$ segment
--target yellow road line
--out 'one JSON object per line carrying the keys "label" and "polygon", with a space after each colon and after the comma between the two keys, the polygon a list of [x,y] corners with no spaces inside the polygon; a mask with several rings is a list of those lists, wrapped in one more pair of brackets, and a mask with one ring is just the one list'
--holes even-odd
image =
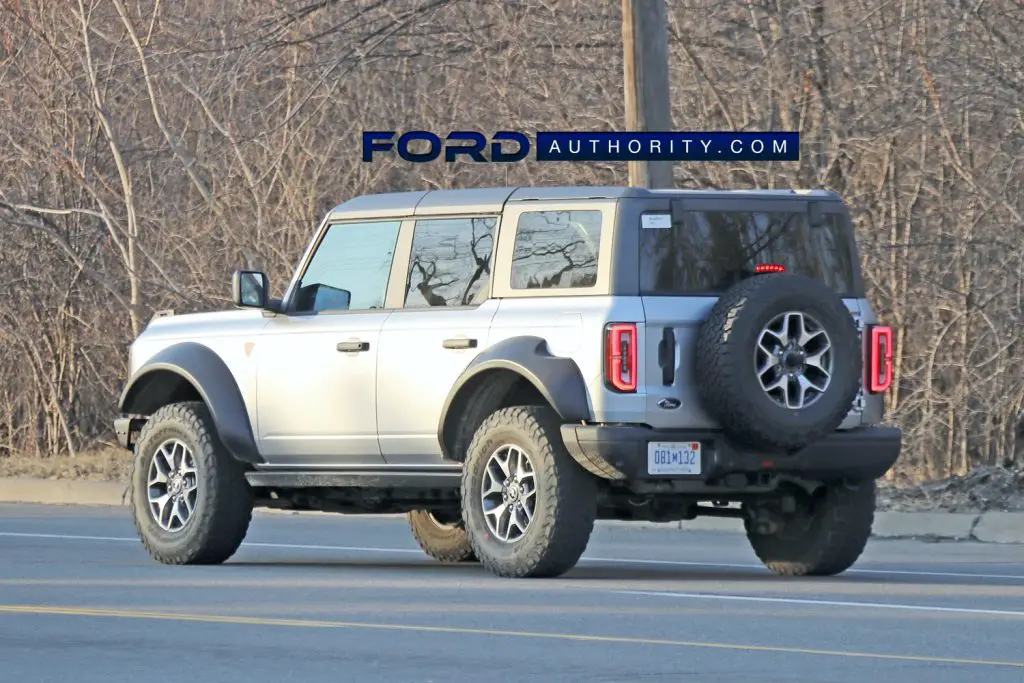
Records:
{"label": "yellow road line", "polygon": [[562,633],[401,624],[230,616],[210,614],[157,612],[148,611],[30,605],[0,605],[0,613],[141,619],[300,628],[353,629],[468,635],[483,635],[568,641],[644,645],[656,645],[736,651],[764,652],[912,662],[1024,668],[1024,662],[891,654],[778,646],[756,645],[618,636],[610,636]]}

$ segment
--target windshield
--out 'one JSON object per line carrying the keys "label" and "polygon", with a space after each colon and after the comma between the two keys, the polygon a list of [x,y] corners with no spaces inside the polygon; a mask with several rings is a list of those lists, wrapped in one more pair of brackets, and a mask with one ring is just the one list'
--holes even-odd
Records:
{"label": "windshield", "polygon": [[785,271],[819,279],[843,297],[858,296],[855,254],[851,244],[849,223],[843,215],[825,213],[822,226],[810,228],[807,212],[687,211],[681,224],[672,224],[667,213],[646,213],[641,217],[640,240],[640,288],[643,295],[718,294],[744,278],[755,275],[758,265],[782,265]]}

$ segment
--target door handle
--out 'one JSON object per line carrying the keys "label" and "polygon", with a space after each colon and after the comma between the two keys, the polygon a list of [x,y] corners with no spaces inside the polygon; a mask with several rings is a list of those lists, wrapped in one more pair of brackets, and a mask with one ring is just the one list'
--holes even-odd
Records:
{"label": "door handle", "polygon": [[477,345],[477,339],[459,338],[453,338],[443,340],[443,347],[447,349],[460,349],[475,348]]}
{"label": "door handle", "polygon": [[345,342],[339,342],[335,348],[340,352],[348,353],[361,352],[369,350],[369,342],[363,341],[349,341]]}

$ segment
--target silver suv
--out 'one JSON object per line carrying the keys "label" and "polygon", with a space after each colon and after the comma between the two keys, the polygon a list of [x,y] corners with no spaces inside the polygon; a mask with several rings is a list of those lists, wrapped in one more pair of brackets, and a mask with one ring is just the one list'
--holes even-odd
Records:
{"label": "silver suv", "polygon": [[443,562],[478,561],[497,576],[557,576],[574,567],[586,547],[596,519],[671,521],[706,515],[742,517],[751,546],[766,566],[783,575],[839,574],[857,561],[872,530],[876,480],[893,466],[901,450],[901,431],[883,424],[883,395],[892,380],[892,335],[867,302],[848,210],[839,197],[827,191],[662,191],[613,187],[516,187],[392,193],[357,197],[334,208],[318,227],[281,300],[272,299],[266,274],[239,270],[231,280],[237,310],[184,315],[158,314],[131,347],[130,372],[115,425],[122,447],[133,449],[132,510],[139,536],[153,558],[166,563],[221,563],[243,542],[254,506],[360,513],[405,513],[424,552]]}

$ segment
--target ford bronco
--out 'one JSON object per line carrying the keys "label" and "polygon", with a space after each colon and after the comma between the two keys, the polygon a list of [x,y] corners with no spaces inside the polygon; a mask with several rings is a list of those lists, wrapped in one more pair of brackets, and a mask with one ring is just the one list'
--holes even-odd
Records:
{"label": "ford bronco", "polygon": [[892,331],[880,323],[867,298],[848,208],[829,191],[711,191],[597,187],[504,187],[389,193],[356,197],[332,209],[318,226],[281,299],[272,298],[268,275],[245,269],[231,276],[235,310],[156,316],[130,347],[130,371],[115,426],[122,447],[133,450],[132,513],[142,543],[155,560],[172,564],[223,563],[237,551],[247,532],[254,507],[405,515],[422,550],[443,562],[477,561],[500,577],[558,576],[579,562],[597,519],[675,521],[710,515],[741,518],[754,553],[774,572],[790,575],[837,575],[857,561],[872,531],[876,481],[893,466],[901,450],[901,430],[883,424],[884,394],[892,380]]}

